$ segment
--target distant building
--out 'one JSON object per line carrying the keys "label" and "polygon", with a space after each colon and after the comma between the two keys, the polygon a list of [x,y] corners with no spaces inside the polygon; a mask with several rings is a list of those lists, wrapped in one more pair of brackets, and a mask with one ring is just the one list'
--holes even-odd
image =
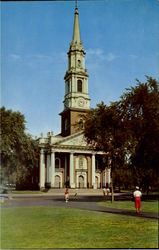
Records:
{"label": "distant building", "polygon": [[78,12],[77,6],[75,9],[75,14],[73,36],[72,42],[71,42],[68,54],[68,68],[64,77],[65,83],[64,110],[60,113],[61,117],[61,133],[54,136],[52,132],[48,132],[47,136],[45,139],[42,134],[38,140],[40,149],[40,159],[39,163],[40,173],[39,181],[40,189],[44,189],[45,187],[56,188],[63,188],[67,186],[71,188],[100,188],[110,184],[110,168],[103,166],[103,153],[95,150],[88,145],[84,137],[83,130],[82,132],[83,124],[82,115],[87,113],[90,108],[90,100],[88,90],[88,74],[84,62],[85,54],[80,37],[79,21]]}

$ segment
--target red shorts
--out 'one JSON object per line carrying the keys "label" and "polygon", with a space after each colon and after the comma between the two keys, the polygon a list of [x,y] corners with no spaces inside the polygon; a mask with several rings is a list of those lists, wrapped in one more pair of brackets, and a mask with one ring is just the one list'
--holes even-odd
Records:
{"label": "red shorts", "polygon": [[140,209],[141,205],[141,198],[139,197],[135,197],[135,208],[138,209],[136,208]]}

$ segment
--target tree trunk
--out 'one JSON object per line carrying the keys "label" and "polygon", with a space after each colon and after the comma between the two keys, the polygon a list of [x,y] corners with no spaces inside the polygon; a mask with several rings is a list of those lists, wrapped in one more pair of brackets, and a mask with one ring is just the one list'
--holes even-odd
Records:
{"label": "tree trunk", "polygon": [[112,175],[111,184],[111,201],[113,204],[114,200],[114,195],[113,182],[113,177]]}
{"label": "tree trunk", "polygon": [[147,197],[149,194],[149,186],[147,186],[146,191]]}

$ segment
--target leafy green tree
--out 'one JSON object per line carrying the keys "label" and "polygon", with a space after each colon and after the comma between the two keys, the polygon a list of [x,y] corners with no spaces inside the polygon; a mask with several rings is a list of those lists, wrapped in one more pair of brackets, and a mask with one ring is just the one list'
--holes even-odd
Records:
{"label": "leafy green tree", "polygon": [[2,182],[14,183],[25,186],[29,183],[32,175],[37,169],[38,151],[38,147],[36,143],[31,136],[25,133],[25,120],[24,116],[19,112],[14,112],[11,110],[6,110],[4,106],[0,109],[1,121],[1,174]]}
{"label": "leafy green tree", "polygon": [[154,79],[147,77],[146,83],[141,83],[138,79],[136,86],[126,90],[126,91],[120,98],[119,102],[115,102],[107,106],[103,103],[97,105],[96,109],[91,109],[85,119],[84,133],[88,143],[97,149],[103,150],[111,162],[112,182],[112,191],[114,181],[120,186],[122,182],[127,186],[137,184],[148,190],[149,186],[157,186],[159,183],[158,173],[159,159],[159,83]]}
{"label": "leafy green tree", "polygon": [[132,87],[125,92],[121,98],[121,107],[123,114],[124,119],[127,124],[127,133],[129,138],[130,159],[130,164],[134,179],[134,183],[138,184],[148,191],[150,186],[157,186],[159,183],[158,175],[159,157],[159,83],[154,79],[150,77],[146,77],[147,80],[144,84],[137,80],[137,86]]}
{"label": "leafy green tree", "polygon": [[119,108],[119,103],[117,102],[111,103],[111,106],[106,106],[103,102],[97,105],[96,109],[91,109],[87,116],[86,116],[84,128],[84,132],[88,142],[90,144],[97,149],[102,150],[105,154],[109,161],[111,166],[111,175],[112,201],[114,200],[113,187],[113,182],[115,177],[114,175],[117,171],[119,169],[124,165],[125,159],[125,152],[126,148],[125,143],[126,142],[125,135],[124,126],[125,126],[124,122],[121,118],[121,112]]}

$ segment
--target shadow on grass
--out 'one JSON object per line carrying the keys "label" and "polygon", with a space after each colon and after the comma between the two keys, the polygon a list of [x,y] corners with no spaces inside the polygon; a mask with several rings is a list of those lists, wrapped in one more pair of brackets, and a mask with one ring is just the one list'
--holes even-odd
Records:
{"label": "shadow on grass", "polygon": [[[57,201],[61,203],[56,203],[56,206],[62,205],[63,206],[85,210],[100,212],[106,213],[123,215],[132,216],[151,219],[158,219],[158,214],[153,212],[141,212],[140,214],[136,214],[135,208],[134,210],[129,210],[121,208],[107,207],[103,208],[103,207],[97,205],[96,202],[107,201],[105,200],[101,200],[101,197],[99,200],[99,197],[93,197],[93,199],[87,199],[91,197],[84,197],[84,199],[83,200],[81,196],[80,198],[82,199],[77,199],[70,198],[68,203],[65,203],[65,200],[61,198],[55,199],[54,200],[52,199],[52,202],[57,202]],[[88,206],[88,205],[90,202],[90,201],[95,202]],[[88,204],[82,204],[84,203],[84,202]],[[51,202],[51,199],[49,199],[50,200]]]}
{"label": "shadow on grass", "polygon": [[[72,202],[94,202],[107,201],[111,201],[111,196],[85,196],[79,195],[78,197],[78,195],[76,196],[70,195],[69,200]],[[116,201],[132,201],[133,203],[134,199],[133,197],[129,195],[125,196],[121,195],[123,196],[115,196],[114,199]],[[64,196],[55,196],[51,198],[50,197],[48,197],[44,199],[58,201],[63,201],[65,200]],[[152,202],[157,200],[157,197],[146,197],[146,199],[143,195],[142,199],[143,201],[148,202]]]}

